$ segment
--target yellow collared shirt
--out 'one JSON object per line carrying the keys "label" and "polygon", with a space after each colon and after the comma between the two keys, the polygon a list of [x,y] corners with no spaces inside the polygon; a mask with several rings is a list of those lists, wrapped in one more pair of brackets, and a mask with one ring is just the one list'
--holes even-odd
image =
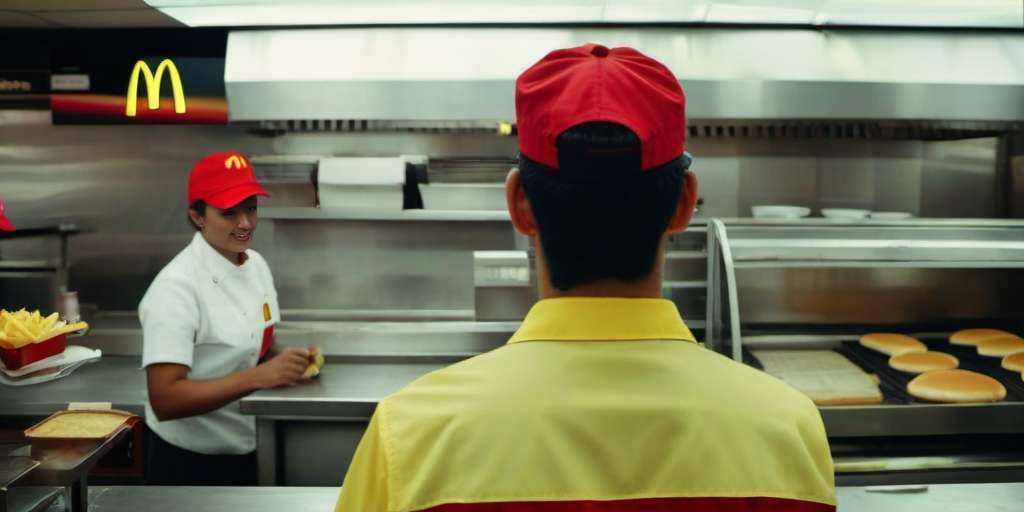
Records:
{"label": "yellow collared shirt", "polygon": [[819,412],[808,398],[776,379],[704,348],[695,341],[672,302],[659,299],[561,298],[542,300],[533,307],[520,328],[505,346],[427,375],[380,402],[353,460],[337,505],[339,511],[463,510],[467,504],[512,511],[525,506],[587,504],[592,510],[622,510],[656,504],[678,510],[710,508],[819,511],[835,510],[832,460]]}

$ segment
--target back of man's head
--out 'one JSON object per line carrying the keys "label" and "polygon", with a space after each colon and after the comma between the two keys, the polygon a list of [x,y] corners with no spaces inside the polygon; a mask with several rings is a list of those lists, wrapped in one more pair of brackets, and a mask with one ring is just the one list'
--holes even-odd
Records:
{"label": "back of man's head", "polygon": [[631,48],[609,48],[591,44],[552,52],[522,74],[516,83],[516,105],[520,152],[519,165],[523,187],[534,217],[552,286],[564,291],[583,284],[609,279],[631,283],[652,274],[660,244],[679,203],[689,158],[685,153],[685,97],[677,79],[665,66]]}

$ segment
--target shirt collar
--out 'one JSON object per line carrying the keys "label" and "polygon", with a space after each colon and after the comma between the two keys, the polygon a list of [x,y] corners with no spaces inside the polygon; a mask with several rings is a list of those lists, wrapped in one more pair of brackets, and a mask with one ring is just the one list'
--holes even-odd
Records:
{"label": "shirt collar", "polygon": [[530,310],[521,326],[508,342],[508,344],[531,341],[589,341],[677,340],[696,343],[695,338],[683,321],[675,304],[669,300],[648,298],[571,297],[539,300]]}
{"label": "shirt collar", "polygon": [[240,265],[236,266],[229,261],[206,241],[202,234],[198,232],[194,235],[191,245],[193,249],[193,253],[206,270],[215,278],[220,278],[243,267],[248,258],[247,254],[244,262]]}

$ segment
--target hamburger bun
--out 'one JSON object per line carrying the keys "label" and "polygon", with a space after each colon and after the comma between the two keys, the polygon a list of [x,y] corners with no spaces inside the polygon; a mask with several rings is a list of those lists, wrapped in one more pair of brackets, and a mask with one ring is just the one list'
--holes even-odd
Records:
{"label": "hamburger bun", "polygon": [[910,373],[924,373],[929,371],[953,369],[958,367],[959,360],[952,355],[941,352],[925,351],[927,352],[908,352],[891,357],[888,362],[889,366],[897,370]]}
{"label": "hamburger bun", "polygon": [[1006,369],[1012,371],[1020,372],[1024,373],[1024,352],[1019,352],[1014,354],[1008,355],[1002,359],[1001,366]]}
{"label": "hamburger bun", "polygon": [[983,328],[977,328],[975,329],[965,329],[952,333],[949,338],[950,343],[957,345],[962,345],[975,346],[981,341],[992,338],[1007,336],[1013,336],[1013,334],[1002,330]]}
{"label": "hamburger bun", "polygon": [[909,352],[922,352],[927,351],[927,347],[920,341],[912,337],[899,334],[887,333],[870,333],[861,337],[859,341],[862,346],[881,352],[890,356],[894,356]]}
{"label": "hamburger bun", "polygon": [[1000,382],[986,375],[961,369],[949,369],[929,372],[919,375],[909,382],[907,386],[908,393],[919,399],[937,402],[961,403],[994,402],[1004,399],[1006,395],[1006,389]]}
{"label": "hamburger bun", "polygon": [[985,356],[996,357],[1003,357],[1020,352],[1024,352],[1024,339],[1012,335],[987,339],[978,343],[977,348],[978,354]]}

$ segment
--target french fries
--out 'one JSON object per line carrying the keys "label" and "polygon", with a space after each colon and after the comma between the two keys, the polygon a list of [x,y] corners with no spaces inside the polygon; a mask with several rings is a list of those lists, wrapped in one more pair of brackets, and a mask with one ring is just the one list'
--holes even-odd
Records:
{"label": "french fries", "polygon": [[58,319],[59,315],[55,312],[45,317],[37,310],[29,312],[24,309],[14,312],[0,309],[0,347],[8,349],[16,349],[34,343],[45,341],[59,335],[78,331],[88,328],[88,324],[84,322],[69,324]]}

